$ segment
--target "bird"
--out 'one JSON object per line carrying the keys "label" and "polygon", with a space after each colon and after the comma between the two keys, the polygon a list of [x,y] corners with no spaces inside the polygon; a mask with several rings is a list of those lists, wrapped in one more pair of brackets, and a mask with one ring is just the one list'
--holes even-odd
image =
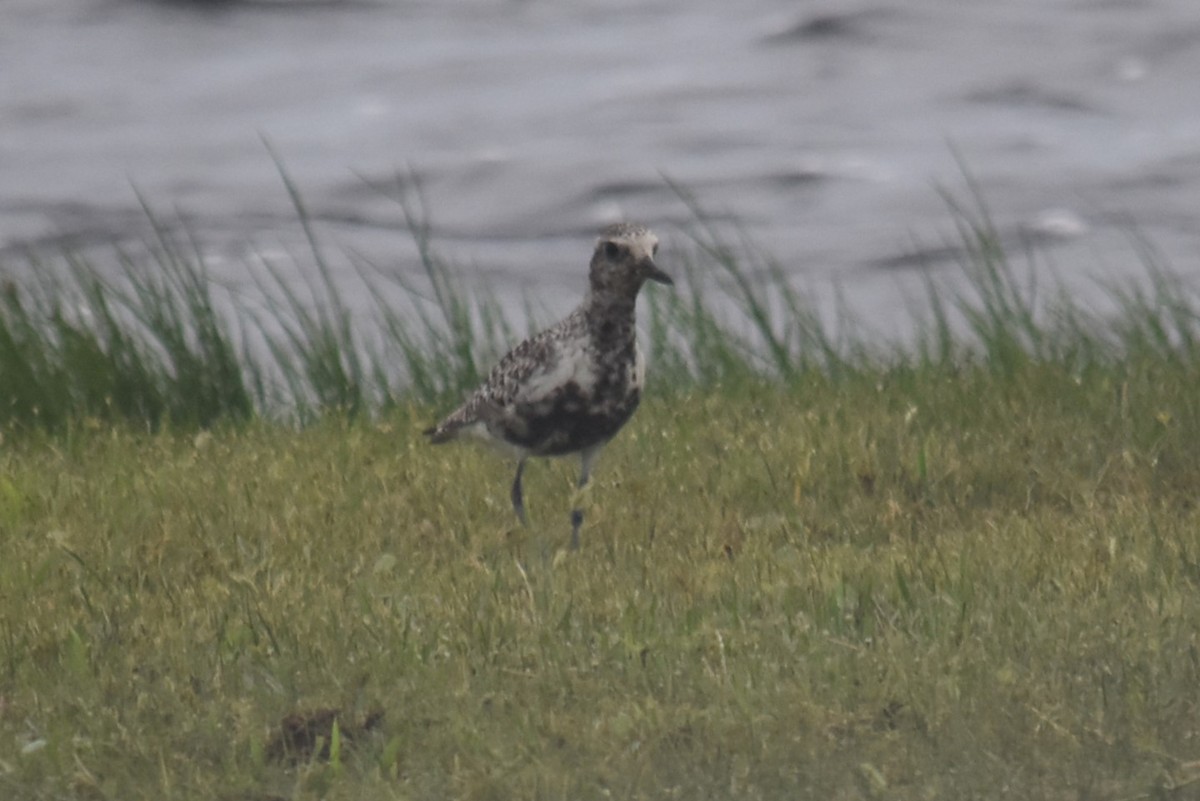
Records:
{"label": "bird", "polygon": [[[500,359],[479,387],[436,425],[423,432],[433,444],[446,443],[466,435],[479,438],[517,459],[510,495],[513,509],[521,525],[528,525],[521,478],[529,457],[580,456],[579,492],[587,486],[600,451],[629,420],[639,405],[645,380],[645,359],[637,340],[635,310],[639,292],[647,280],[671,286],[675,281],[655,263],[660,240],[648,227],[624,221],[602,229],[589,263],[588,287],[582,302],[562,320],[519,343]],[[571,513],[571,550],[578,550],[584,515],[577,502]]]}

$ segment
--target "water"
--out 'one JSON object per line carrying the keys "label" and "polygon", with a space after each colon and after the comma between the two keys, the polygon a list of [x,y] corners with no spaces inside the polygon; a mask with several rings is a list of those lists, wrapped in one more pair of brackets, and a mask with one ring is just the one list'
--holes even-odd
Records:
{"label": "water", "polygon": [[896,292],[924,269],[954,273],[953,222],[937,186],[967,195],[959,159],[968,166],[1009,244],[1033,243],[1067,282],[1140,272],[1136,236],[1149,240],[1178,272],[1200,274],[1200,9],[1190,0],[912,0],[872,3],[699,0],[518,2],[359,0],[157,3],[146,0],[3,0],[0,20],[0,255],[65,243],[85,249],[146,234],[134,185],[157,210],[184,218],[217,275],[236,283],[249,257],[304,251],[295,216],[263,138],[269,141],[300,188],[333,249],[352,249],[391,269],[414,269],[414,255],[396,202],[378,187],[419,176],[442,254],[489,281],[514,302],[525,291],[558,308],[577,294],[592,235],[617,217],[646,220],[676,244],[689,213],[662,176],[687,186],[708,210],[737,219],[751,239],[816,291],[838,283],[854,307],[883,325],[902,313]]}

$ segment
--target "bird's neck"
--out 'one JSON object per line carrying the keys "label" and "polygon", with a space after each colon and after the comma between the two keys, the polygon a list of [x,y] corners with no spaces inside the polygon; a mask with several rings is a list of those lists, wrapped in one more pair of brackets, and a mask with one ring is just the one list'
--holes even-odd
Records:
{"label": "bird's neck", "polygon": [[598,290],[592,287],[584,298],[584,306],[592,316],[610,316],[614,318],[627,318],[631,320],[635,317],[636,293],[630,294],[616,292],[610,289]]}
{"label": "bird's neck", "polygon": [[627,340],[634,336],[635,322],[636,293],[630,296],[610,291],[598,291],[593,288],[588,293],[583,303],[584,312],[593,335],[609,341]]}

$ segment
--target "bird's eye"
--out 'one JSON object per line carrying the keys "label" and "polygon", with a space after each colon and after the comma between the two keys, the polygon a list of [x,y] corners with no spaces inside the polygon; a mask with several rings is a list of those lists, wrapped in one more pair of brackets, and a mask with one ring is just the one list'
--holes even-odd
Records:
{"label": "bird's eye", "polygon": [[656,256],[659,248],[659,244],[657,242],[653,245],[652,250],[652,256]]}
{"label": "bird's eye", "polygon": [[611,241],[607,241],[604,246],[604,251],[606,258],[615,260],[620,255],[621,249],[619,245]]}

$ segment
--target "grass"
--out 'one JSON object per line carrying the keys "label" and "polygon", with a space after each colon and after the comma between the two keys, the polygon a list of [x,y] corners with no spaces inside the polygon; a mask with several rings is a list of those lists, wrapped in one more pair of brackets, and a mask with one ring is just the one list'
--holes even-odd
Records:
{"label": "grass", "polygon": [[570,466],[537,467],[527,480],[534,526],[517,530],[507,504],[508,466],[470,449],[429,449],[414,434],[427,410],[397,410],[376,424],[328,420],[298,432],[262,423],[209,433],[134,433],[106,428],[10,445],[0,458],[0,525],[6,533],[0,610],[0,792],[10,798],[1002,798],[1188,798],[1200,773],[1200,657],[1200,518],[1196,507],[1198,410],[1192,380],[1168,368],[1125,377],[1097,370],[1078,377],[1035,364],[1003,378],[979,367],[930,383],[889,376],[694,394],[682,411],[653,399],[605,456],[578,556],[563,555],[571,484]]}
{"label": "grass", "polygon": [[[1061,297],[1033,297],[981,213],[962,211],[966,287],[954,293],[930,286],[925,321],[908,349],[868,347],[851,319],[830,322],[785,283],[781,268],[698,217],[671,270],[691,277],[676,295],[652,295],[648,331],[658,388],[600,462],[579,554],[563,553],[572,488],[570,465],[535,465],[525,479],[533,526],[516,528],[508,503],[509,465],[468,448],[429,449],[416,433],[516,327],[446,272],[417,223],[425,284],[410,284],[413,313],[376,308],[377,337],[355,326],[312,233],[316,279],[297,292],[269,265],[259,277],[275,299],[242,328],[221,311],[228,300],[159,225],[158,272],[129,259],[123,280],[104,284],[78,263],[39,286],[8,287],[0,317],[0,386],[6,423],[0,473],[0,797],[19,799],[783,799],[1187,799],[1200,792],[1200,457],[1195,297],[1147,258],[1147,281],[1110,290],[1116,311],[1102,318]],[[361,277],[382,291],[389,275],[362,264]]]}
{"label": "grass", "polygon": [[[402,220],[417,246],[417,270],[380,267],[350,252],[338,255],[361,284],[350,302],[345,269],[336,269],[298,189],[280,169],[308,242],[308,252],[285,264],[264,256],[245,266],[258,291],[248,298],[209,277],[200,246],[143,203],[154,237],[143,257],[117,251],[118,274],[107,278],[76,254],[32,253],[19,273],[38,277],[0,284],[0,429],[60,432],[85,419],[155,430],[162,426],[198,428],[262,417],[309,424],[329,414],[372,417],[403,403],[446,404],[477,383],[493,360],[539,319],[513,317],[485,287],[468,283],[437,253],[419,187],[396,190]],[[1111,314],[1100,315],[1059,290],[1044,299],[1037,294],[1036,271],[1011,264],[979,196],[971,206],[951,200],[963,250],[958,290],[929,278],[924,296],[909,304],[916,341],[891,346],[843,306],[821,310],[792,283],[787,269],[732,231],[715,223],[685,188],[671,185],[694,216],[667,253],[668,268],[685,279],[675,292],[647,292],[647,346],[658,382],[651,390],[684,390],[764,379],[795,387],[818,375],[836,379],[866,372],[954,372],[970,362],[1003,373],[1031,360],[1077,370],[1140,357],[1194,364],[1200,354],[1200,296],[1156,262],[1152,249],[1145,247],[1145,274],[1106,288]]]}

